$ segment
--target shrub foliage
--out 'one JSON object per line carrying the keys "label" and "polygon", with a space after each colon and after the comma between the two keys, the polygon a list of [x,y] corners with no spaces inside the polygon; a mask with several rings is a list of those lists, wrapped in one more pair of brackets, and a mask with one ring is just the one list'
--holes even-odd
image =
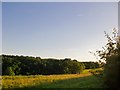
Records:
{"label": "shrub foliage", "polygon": [[114,27],[113,31],[113,35],[111,38],[105,31],[105,36],[106,36],[108,41],[105,47],[103,47],[103,50],[99,51],[97,51],[97,53],[100,57],[101,59],[105,60],[104,72],[103,73],[104,83],[107,87],[112,88],[119,88],[120,76],[120,36],[119,36],[117,31]]}

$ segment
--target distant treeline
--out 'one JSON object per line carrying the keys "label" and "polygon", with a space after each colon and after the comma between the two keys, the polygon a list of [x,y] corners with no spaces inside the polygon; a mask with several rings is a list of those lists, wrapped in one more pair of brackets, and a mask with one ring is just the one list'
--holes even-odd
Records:
{"label": "distant treeline", "polygon": [[2,56],[2,75],[42,75],[59,74],[76,74],[80,73],[85,69],[98,68],[100,66],[99,63],[95,62],[79,62],[76,60],[71,60],[70,58],[60,59],[55,59],[49,58],[47,59],[43,59],[39,57],[22,56],[9,55],[1,55],[0,57]]}

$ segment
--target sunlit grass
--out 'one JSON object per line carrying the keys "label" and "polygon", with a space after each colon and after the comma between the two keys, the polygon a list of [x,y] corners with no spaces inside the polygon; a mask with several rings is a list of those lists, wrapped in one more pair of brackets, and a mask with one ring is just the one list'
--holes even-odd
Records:
{"label": "sunlit grass", "polygon": [[2,87],[5,88],[11,88],[26,87],[39,85],[45,83],[50,83],[54,82],[58,80],[63,80],[67,79],[76,78],[83,77],[91,75],[90,73],[88,74],[73,74],[59,75],[37,75],[23,76],[3,76],[2,79]]}
{"label": "sunlit grass", "polygon": [[0,90],[2,89],[2,76],[0,76]]}
{"label": "sunlit grass", "polygon": [[87,69],[82,72],[82,74],[86,74],[91,72],[92,70],[94,72],[98,70],[103,70],[103,68],[96,68],[94,69]]}
{"label": "sunlit grass", "polygon": [[[49,87],[47,88],[51,87],[49,88],[53,87],[52,88],[56,87],[58,88],[62,87],[64,88],[68,87],[70,88],[74,87],[72,88],[76,87],[74,88],[79,87],[97,87],[96,83],[98,83],[97,79],[95,78],[97,77],[91,76],[93,75],[89,72],[92,70],[94,70],[92,69],[86,69],[88,70],[84,70],[81,74],[70,74],[54,75],[36,75],[22,76],[24,75],[18,76],[2,76],[2,88],[23,88],[36,87],[41,87],[39,88],[43,87],[44,88]],[[95,70],[103,70],[101,69],[94,69],[95,72]],[[87,77],[88,76],[90,77]]]}

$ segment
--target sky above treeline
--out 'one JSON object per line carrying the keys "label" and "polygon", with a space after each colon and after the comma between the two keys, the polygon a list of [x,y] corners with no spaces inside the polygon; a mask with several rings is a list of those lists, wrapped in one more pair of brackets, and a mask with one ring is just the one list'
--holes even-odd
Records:
{"label": "sky above treeline", "polygon": [[59,59],[66,58],[76,59],[79,61],[93,61],[97,59],[94,56],[88,52],[91,51],[95,52],[97,50],[102,49],[102,48],[105,44],[107,40],[104,35],[104,31],[105,31],[111,34],[112,30],[115,26],[117,29],[118,21],[118,6],[117,2],[63,2],[19,2],[13,3],[6,2],[2,3],[2,53],[4,54],[21,55],[35,56],[39,56],[42,58],[55,58]]}

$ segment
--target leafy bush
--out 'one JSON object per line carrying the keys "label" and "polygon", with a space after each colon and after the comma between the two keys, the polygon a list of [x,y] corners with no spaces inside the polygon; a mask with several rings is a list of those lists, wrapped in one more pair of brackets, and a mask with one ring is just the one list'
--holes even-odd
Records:
{"label": "leafy bush", "polygon": [[113,35],[111,38],[105,31],[105,36],[107,37],[108,41],[108,42],[105,47],[102,48],[105,50],[97,51],[98,55],[102,58],[101,59],[105,60],[106,64],[105,63],[104,69],[103,76],[104,74],[103,79],[104,77],[104,83],[107,87],[112,88],[118,88],[120,89],[119,85],[120,79],[120,36],[118,36],[118,33],[116,29],[114,27],[113,31]]}
{"label": "leafy bush", "polygon": [[6,70],[6,74],[11,76],[15,75],[14,71],[13,71],[12,67],[8,67]]}

